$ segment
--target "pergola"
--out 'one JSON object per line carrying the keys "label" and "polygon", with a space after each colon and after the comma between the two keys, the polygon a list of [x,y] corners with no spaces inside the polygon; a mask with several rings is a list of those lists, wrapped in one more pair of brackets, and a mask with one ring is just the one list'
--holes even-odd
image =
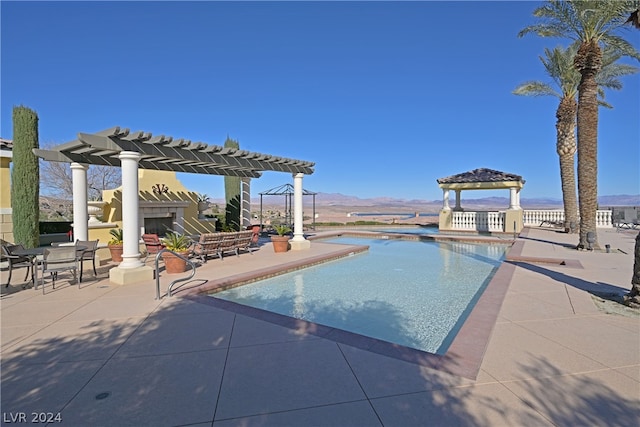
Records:
{"label": "pergola", "polygon": [[304,175],[314,173],[314,163],[310,162],[198,142],[161,135],[155,136],[148,132],[140,131],[133,132],[121,127],[113,127],[96,133],[78,133],[77,139],[54,147],[49,150],[35,149],[34,153],[43,160],[71,163],[73,186],[74,230],[77,240],[87,240],[88,234],[87,189],[86,172],[89,165],[100,165],[119,166],[122,170],[122,183],[123,260],[117,269],[111,269],[110,276],[112,280],[121,283],[148,279],[154,273],[141,262],[138,246],[139,236],[138,168],[215,175],[240,176],[247,190],[250,178],[260,177],[263,171],[271,171],[291,173],[294,179],[294,236],[291,242],[292,249],[301,249],[309,246],[309,242],[304,239],[302,221],[302,180]]}
{"label": "pergola", "polygon": [[[295,188],[289,183],[258,193],[260,194],[260,224],[262,229],[263,223],[263,196],[285,196],[285,217],[288,224],[291,224],[291,218],[292,197],[295,193]],[[303,188],[302,192],[303,196],[307,196],[311,195],[313,198],[313,216],[312,219],[314,229],[315,227],[315,197],[318,193],[307,190]]]}

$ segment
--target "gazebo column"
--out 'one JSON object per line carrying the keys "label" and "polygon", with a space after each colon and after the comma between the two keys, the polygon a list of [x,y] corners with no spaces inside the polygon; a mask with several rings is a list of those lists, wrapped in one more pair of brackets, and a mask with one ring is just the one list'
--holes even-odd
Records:
{"label": "gazebo column", "polygon": [[251,225],[250,199],[250,178],[241,178],[241,224],[244,230]]}
{"label": "gazebo column", "polygon": [[310,242],[304,238],[303,227],[303,181],[304,173],[297,173],[293,175],[294,179],[294,199],[293,203],[294,207],[294,235],[290,242],[291,248],[293,250],[310,249]]}
{"label": "gazebo column", "polygon": [[443,205],[439,215],[439,230],[447,230],[452,228],[452,211],[450,207],[449,202],[450,190],[446,188],[443,188]]}
{"label": "gazebo column", "polygon": [[458,189],[456,190],[455,191],[456,198],[455,202],[455,206],[454,211],[463,211],[463,209],[461,207],[461,190]]}
{"label": "gazebo column", "polygon": [[510,232],[517,233],[521,231],[523,227],[523,211],[519,204],[519,194],[520,188],[516,187],[509,187],[510,195],[510,199],[509,208],[505,212],[505,217],[504,232]]}
{"label": "gazebo column", "polygon": [[72,172],[73,204],[73,226],[74,240],[88,240],[88,224],[87,191],[87,172],[88,166],[86,165],[73,162],[70,167]]}
{"label": "gazebo column", "polygon": [[442,209],[445,210],[450,210],[449,202],[450,192],[448,189],[443,189],[443,205]]}
{"label": "gazebo column", "polygon": [[509,187],[510,195],[510,200],[509,209],[516,209],[518,208],[517,195],[517,190],[515,187],[511,187],[510,189]]}
{"label": "gazebo column", "polygon": [[123,260],[118,267],[111,269],[109,273],[111,281],[120,284],[126,284],[153,279],[153,269],[144,265],[140,260],[139,243],[140,236],[139,221],[138,176],[138,162],[141,157],[141,153],[126,151],[122,151],[119,155],[122,173],[122,200]]}

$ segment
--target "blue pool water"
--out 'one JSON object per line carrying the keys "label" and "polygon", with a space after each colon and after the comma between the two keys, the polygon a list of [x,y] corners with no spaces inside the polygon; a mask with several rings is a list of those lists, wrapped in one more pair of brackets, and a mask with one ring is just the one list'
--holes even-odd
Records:
{"label": "blue pool water", "polygon": [[499,266],[507,246],[450,242],[444,243],[342,237],[327,241],[346,244],[370,245],[369,251],[349,257],[217,293],[215,297],[356,333],[432,353],[444,354],[469,312]]}

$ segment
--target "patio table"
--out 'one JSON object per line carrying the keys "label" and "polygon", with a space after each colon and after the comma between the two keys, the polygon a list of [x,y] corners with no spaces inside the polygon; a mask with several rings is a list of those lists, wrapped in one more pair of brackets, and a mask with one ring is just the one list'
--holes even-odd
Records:
{"label": "patio table", "polygon": [[[31,258],[33,266],[32,280],[34,284],[34,290],[37,290],[38,282],[38,265],[37,261],[39,256],[42,258],[44,254],[45,249],[55,250],[55,247],[38,247],[36,248],[29,248],[21,249],[13,251],[14,255],[25,256]],[[81,258],[83,253],[87,248],[86,246],[78,245],[76,247],[76,261]]]}

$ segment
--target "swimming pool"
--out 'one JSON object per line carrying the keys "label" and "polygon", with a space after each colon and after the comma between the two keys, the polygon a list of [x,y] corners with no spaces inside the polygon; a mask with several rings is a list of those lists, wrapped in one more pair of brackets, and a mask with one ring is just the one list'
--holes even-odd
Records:
{"label": "swimming pool", "polygon": [[218,298],[340,329],[431,353],[444,354],[478,298],[501,263],[507,246],[452,242],[443,243],[408,241],[393,239],[366,239],[354,237],[343,237],[326,241],[345,244],[367,244],[371,248],[367,252],[213,294]]}
{"label": "swimming pool", "polygon": [[373,231],[386,233],[391,234],[415,234],[419,235],[436,234],[440,233],[438,227],[398,227],[396,228],[381,229],[371,230]]}

